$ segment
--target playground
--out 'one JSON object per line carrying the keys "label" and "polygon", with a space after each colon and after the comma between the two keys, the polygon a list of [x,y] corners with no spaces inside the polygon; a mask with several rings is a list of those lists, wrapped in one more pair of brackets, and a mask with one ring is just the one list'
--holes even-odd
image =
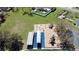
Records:
{"label": "playground", "polygon": [[[43,49],[62,49],[60,47],[60,43],[61,43],[59,38],[56,32],[56,25],[54,23],[53,27],[52,25],[50,29],[50,24],[35,24],[34,27],[34,34],[30,36],[30,37],[34,37],[33,38],[27,39],[27,43],[30,42],[28,43],[32,42],[33,43],[29,44],[26,45],[31,47],[32,46],[31,50],[32,49],[40,49],[38,48]],[[29,35],[27,36],[29,37]],[[27,49],[29,49],[28,47]],[[33,33],[33,32],[32,31],[32,33]],[[29,40],[30,40],[30,41],[29,42]]]}

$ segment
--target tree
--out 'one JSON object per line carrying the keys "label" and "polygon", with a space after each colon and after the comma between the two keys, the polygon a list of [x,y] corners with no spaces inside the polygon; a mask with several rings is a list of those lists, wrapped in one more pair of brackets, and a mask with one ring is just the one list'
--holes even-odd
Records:
{"label": "tree", "polygon": [[50,10],[53,10],[50,12],[52,12],[56,11],[56,7],[54,7]]}
{"label": "tree", "polygon": [[30,8],[22,7],[22,9],[23,15],[27,14],[31,16],[32,16],[32,11],[31,13],[32,9],[33,8],[28,7]]}
{"label": "tree", "polygon": [[3,11],[2,13],[1,11],[0,18],[0,25],[5,22],[6,16]]}
{"label": "tree", "polygon": [[3,51],[7,50],[10,51],[18,51],[22,49],[23,45],[22,39],[19,35],[18,37],[18,34],[11,34],[10,32],[6,31],[1,31],[0,34],[0,50]]}
{"label": "tree", "polygon": [[69,42],[71,41],[66,40],[65,41],[61,43],[61,48],[64,50],[72,51],[76,49],[75,48],[74,45]]}
{"label": "tree", "polygon": [[32,11],[31,13],[32,9],[33,8],[29,8],[28,13],[28,15],[33,16]]}
{"label": "tree", "polygon": [[18,7],[11,7],[10,11],[11,9],[12,11],[13,12],[17,12],[18,11]]}
{"label": "tree", "polygon": [[59,36],[62,42],[65,38],[65,36],[66,28],[62,22],[60,22],[57,26],[57,33]]}
{"label": "tree", "polygon": [[53,47],[55,43],[55,39],[53,35],[50,39],[51,39],[50,43]]}
{"label": "tree", "polygon": [[57,30],[57,34],[59,35],[61,42],[61,48],[64,50],[74,50],[75,49],[73,43],[71,43],[71,40],[73,39],[69,39],[73,36],[72,31],[70,31],[67,27],[66,29],[66,25],[62,22],[61,21],[59,25],[58,23]]}

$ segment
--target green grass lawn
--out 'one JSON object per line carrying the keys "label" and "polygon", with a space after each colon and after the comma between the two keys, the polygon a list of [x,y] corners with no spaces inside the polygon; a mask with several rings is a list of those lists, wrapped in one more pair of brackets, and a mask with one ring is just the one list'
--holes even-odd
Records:
{"label": "green grass lawn", "polygon": [[[0,28],[0,31],[6,31],[7,30],[12,32],[13,33],[19,33],[17,34],[21,35],[21,37],[25,40],[27,38],[28,32],[32,31],[33,29],[33,25],[36,24],[42,23],[41,24],[45,23],[43,24],[48,23],[55,23],[55,24],[59,23],[59,21],[57,17],[57,14],[61,11],[63,10],[61,8],[57,8],[57,10],[56,11],[51,13],[46,17],[44,17],[33,14],[33,16],[23,15],[22,14],[22,10],[20,10],[17,12],[9,12],[10,16],[8,16],[5,22],[5,23],[2,24]],[[19,9],[20,9],[20,8],[19,7]]]}

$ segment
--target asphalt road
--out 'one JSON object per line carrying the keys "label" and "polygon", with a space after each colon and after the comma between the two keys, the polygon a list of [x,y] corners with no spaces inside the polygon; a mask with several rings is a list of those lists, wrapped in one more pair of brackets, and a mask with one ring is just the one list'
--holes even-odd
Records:
{"label": "asphalt road", "polygon": [[79,13],[79,10],[71,7],[60,7],[63,8],[65,10],[72,11],[78,13]]}

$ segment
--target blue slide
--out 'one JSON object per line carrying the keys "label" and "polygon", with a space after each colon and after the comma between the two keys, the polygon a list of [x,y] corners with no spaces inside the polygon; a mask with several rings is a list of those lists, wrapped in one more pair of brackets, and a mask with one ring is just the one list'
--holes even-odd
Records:
{"label": "blue slide", "polygon": [[33,48],[37,48],[37,34],[38,33],[34,32],[33,43]]}
{"label": "blue slide", "polygon": [[45,41],[44,32],[41,32],[41,48],[45,48],[45,44],[44,39]]}

